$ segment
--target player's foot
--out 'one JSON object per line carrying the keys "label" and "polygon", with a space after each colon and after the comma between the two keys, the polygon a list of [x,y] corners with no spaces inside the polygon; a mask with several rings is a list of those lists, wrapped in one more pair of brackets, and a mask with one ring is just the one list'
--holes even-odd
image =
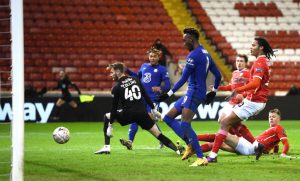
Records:
{"label": "player's foot", "polygon": [[110,145],[104,145],[102,148],[95,152],[93,153],[96,154],[110,154],[111,148],[110,150]]}
{"label": "player's foot", "polygon": [[132,150],[132,141],[123,139],[120,139],[120,143],[124,146],[129,150]]}
{"label": "player's foot", "polygon": [[255,148],[256,161],[257,159],[258,161],[261,156],[263,152],[264,146],[263,144],[259,143],[258,144],[257,148]]}
{"label": "player's foot", "polygon": [[185,147],[178,141],[177,140],[176,145],[179,155],[183,155],[184,151],[185,151]]}
{"label": "player's foot", "polygon": [[189,166],[192,166],[190,167],[203,166],[207,166],[208,164],[208,160],[205,158],[197,158],[195,162]]}
{"label": "player's foot", "polygon": [[187,148],[183,155],[181,159],[184,160],[188,159],[190,157],[195,153],[193,148],[191,144],[190,143],[187,147]]}
{"label": "player's foot", "polygon": [[207,161],[210,163],[217,163],[217,157],[213,158],[212,158],[208,156],[206,156]]}
{"label": "player's foot", "polygon": [[162,143],[160,143],[159,146],[160,149],[163,149],[164,148],[164,144]]}

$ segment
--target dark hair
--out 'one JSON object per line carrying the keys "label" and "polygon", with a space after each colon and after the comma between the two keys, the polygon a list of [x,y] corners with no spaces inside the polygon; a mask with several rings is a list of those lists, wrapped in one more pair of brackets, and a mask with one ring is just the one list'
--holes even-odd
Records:
{"label": "dark hair", "polygon": [[263,46],[263,51],[265,56],[269,59],[271,59],[271,56],[275,56],[274,53],[274,51],[271,47],[267,40],[261,37],[255,37],[255,39],[258,43],[259,46]]}
{"label": "dark hair", "polygon": [[119,62],[115,62],[117,63],[109,64],[108,67],[111,68],[115,70],[120,70],[120,72],[124,73],[125,67],[124,69],[124,64]]}
{"label": "dark hair", "polygon": [[279,115],[281,118],[281,113],[279,109],[276,108],[271,110],[270,109],[269,113],[275,113]]}
{"label": "dark hair", "polygon": [[197,41],[199,38],[199,33],[197,29],[190,27],[186,28],[183,30],[184,35],[185,34],[188,34],[195,38]]}
{"label": "dark hair", "polygon": [[236,56],[243,58],[246,63],[248,62],[248,58],[246,54],[239,54]]}

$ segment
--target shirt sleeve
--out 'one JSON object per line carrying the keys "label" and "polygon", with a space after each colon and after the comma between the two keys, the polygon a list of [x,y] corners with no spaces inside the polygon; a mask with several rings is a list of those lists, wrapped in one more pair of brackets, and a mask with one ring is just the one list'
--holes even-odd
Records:
{"label": "shirt sleeve", "polygon": [[126,69],[126,73],[129,73],[127,74],[134,77],[138,77],[138,74],[132,71],[128,68]]}
{"label": "shirt sleeve", "polygon": [[211,64],[210,66],[210,70],[215,77],[214,86],[215,89],[218,89],[218,87],[221,81],[221,74],[217,67],[212,59],[210,59]]}
{"label": "shirt sleeve", "polygon": [[119,99],[118,85],[116,85],[112,90],[112,96],[113,100],[112,101],[111,116],[110,123],[112,124],[115,120],[117,112],[118,105]]}
{"label": "shirt sleeve", "polygon": [[173,93],[175,93],[178,89],[182,87],[184,83],[188,80],[189,76],[192,74],[193,70],[192,68],[185,66],[185,68],[184,69],[181,77],[176,83],[172,89]]}
{"label": "shirt sleeve", "polygon": [[257,61],[259,62],[255,62],[255,64],[253,66],[254,71],[253,72],[252,78],[258,77],[257,78],[263,79],[264,74],[266,66],[265,68],[265,64],[261,63],[263,62]]}

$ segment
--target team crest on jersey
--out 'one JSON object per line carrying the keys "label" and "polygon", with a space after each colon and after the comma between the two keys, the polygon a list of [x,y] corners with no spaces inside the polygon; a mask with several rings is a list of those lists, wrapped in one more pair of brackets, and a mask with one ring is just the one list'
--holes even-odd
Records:
{"label": "team crest on jersey", "polygon": [[154,69],[154,72],[158,72],[158,69]]}
{"label": "team crest on jersey", "polygon": [[144,75],[143,82],[148,83],[151,81],[151,73],[145,73]]}
{"label": "team crest on jersey", "polygon": [[62,84],[62,87],[63,89],[66,88],[66,84]]}

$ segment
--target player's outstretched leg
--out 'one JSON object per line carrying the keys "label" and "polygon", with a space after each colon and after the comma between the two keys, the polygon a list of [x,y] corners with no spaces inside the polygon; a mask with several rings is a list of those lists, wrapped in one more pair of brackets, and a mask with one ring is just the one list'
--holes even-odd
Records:
{"label": "player's outstretched leg", "polygon": [[157,139],[160,141],[166,146],[174,151],[178,154],[182,154],[182,152],[180,152],[174,143],[167,137],[161,133],[161,134],[158,135]]}

